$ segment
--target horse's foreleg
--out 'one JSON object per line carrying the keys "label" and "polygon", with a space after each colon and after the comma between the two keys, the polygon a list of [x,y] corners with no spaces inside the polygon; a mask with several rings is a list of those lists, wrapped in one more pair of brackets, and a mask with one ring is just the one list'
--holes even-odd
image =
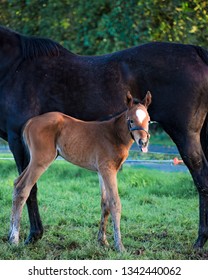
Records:
{"label": "horse's foreleg", "polygon": [[117,183],[116,172],[107,170],[109,171],[101,173],[105,187],[106,191],[106,195],[108,206],[109,207],[112,218],[114,230],[114,236],[115,248],[120,252],[124,250],[124,247],[121,240],[120,226],[121,210],[121,205],[119,196],[118,192]]}
{"label": "horse's foreleg", "polygon": [[108,246],[109,245],[106,237],[106,232],[107,222],[110,212],[109,204],[106,195],[106,191],[104,183],[102,178],[99,174],[99,180],[101,192],[101,218],[99,231],[98,236],[98,242],[102,245]]}
{"label": "horse's foreleg", "polygon": [[[194,245],[194,246],[197,250],[199,248],[203,248],[203,247],[206,242],[208,238],[208,194],[207,189],[205,193],[199,191],[199,226],[198,237]],[[208,175],[208,174],[206,175],[207,177]]]}
{"label": "horse's foreleg", "polygon": [[25,244],[28,244],[33,243],[42,238],[43,234],[43,227],[39,212],[39,210],[37,198],[37,184],[34,184],[34,185],[31,190],[26,202],[27,206],[29,219],[30,223],[30,231],[29,235],[25,241]]}
{"label": "horse's foreleg", "polygon": [[[25,242],[26,244],[37,240],[41,238],[43,234],[43,228],[39,212],[37,198],[37,185],[35,184],[32,189],[28,197],[27,202],[28,213],[30,222],[30,232],[29,236]],[[15,160],[19,173],[20,173],[25,169],[29,162],[29,160],[26,154],[23,144],[19,135],[13,135],[11,132],[8,140],[10,148],[14,156]]]}

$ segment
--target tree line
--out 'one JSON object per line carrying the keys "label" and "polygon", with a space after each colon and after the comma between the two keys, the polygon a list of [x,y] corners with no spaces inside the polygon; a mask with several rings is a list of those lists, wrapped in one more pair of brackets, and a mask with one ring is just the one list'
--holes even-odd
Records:
{"label": "tree line", "polygon": [[126,1],[122,0],[62,0],[58,1],[50,0],[14,0],[1,0],[0,7],[0,24],[25,34],[50,38],[60,43],[73,52],[80,54],[84,54],[91,55],[108,53],[152,41],[163,41],[176,42],[200,45],[206,48],[208,45],[208,2],[201,0],[131,0]]}

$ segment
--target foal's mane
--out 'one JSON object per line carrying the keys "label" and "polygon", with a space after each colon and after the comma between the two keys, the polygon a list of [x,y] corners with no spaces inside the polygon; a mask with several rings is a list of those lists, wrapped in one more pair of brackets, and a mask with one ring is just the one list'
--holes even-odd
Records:
{"label": "foal's mane", "polygon": [[62,47],[61,45],[54,41],[50,39],[46,38],[32,37],[26,36],[19,34],[21,45],[23,58],[26,59],[32,59],[36,58],[40,56],[59,56],[60,50]]}
{"label": "foal's mane", "polygon": [[127,108],[123,109],[123,110],[118,112],[114,114],[109,115],[99,118],[97,121],[101,122],[108,121],[114,118],[117,118],[118,117],[126,111],[127,111]]}
{"label": "foal's mane", "polygon": [[[103,117],[98,119],[98,121],[107,121],[114,118],[120,117],[120,115],[124,113],[124,112],[128,110],[127,106],[126,108],[121,111],[117,112],[117,113],[106,116]],[[138,104],[142,101],[140,101],[136,98],[133,98],[133,104]]]}

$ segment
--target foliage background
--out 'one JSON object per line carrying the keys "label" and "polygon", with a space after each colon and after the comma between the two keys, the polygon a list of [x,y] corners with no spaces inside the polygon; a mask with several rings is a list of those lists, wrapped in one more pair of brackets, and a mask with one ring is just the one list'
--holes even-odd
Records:
{"label": "foliage background", "polygon": [[[196,0],[130,0],[126,1],[118,0],[38,0],[0,0],[0,24],[8,27],[24,34],[47,37],[59,42],[75,53],[92,55],[108,53],[151,41],[170,41],[200,45],[206,48],[208,39],[208,1]],[[123,237],[128,251],[122,259],[192,259],[207,259],[207,252],[198,254],[192,250],[192,243],[195,237],[197,222],[196,210],[198,206],[196,195],[193,190],[191,179],[185,175],[154,173],[150,170],[138,172],[134,176],[135,170],[120,173],[120,192],[124,207],[123,216]],[[1,168],[1,180],[0,197],[2,210],[0,214],[3,226],[0,231],[0,258],[9,259],[74,259],[78,258],[93,259],[113,259],[121,257],[112,250],[101,250],[95,242],[99,220],[100,210],[98,201],[92,202],[92,193],[97,185],[93,175],[86,179],[86,170],[81,176],[76,167],[71,175],[67,169],[55,167],[54,171],[45,175],[42,180],[42,185],[52,185],[57,195],[60,190],[60,197],[54,200],[54,193],[45,188],[40,197],[40,201],[46,232],[45,237],[33,248],[23,246],[13,247],[6,244],[10,210],[13,181],[17,174],[14,164],[3,162]],[[28,234],[28,221],[23,216],[22,239]],[[72,184],[67,197],[65,187],[69,175],[76,180],[69,180]],[[83,177],[88,188],[83,193]],[[76,212],[81,209],[86,216]],[[99,192],[95,193],[99,201]],[[138,220],[140,223],[138,232]]]}
{"label": "foliage background", "polygon": [[206,48],[208,39],[208,1],[196,0],[189,1],[185,0],[130,0],[126,1],[122,0],[61,0],[57,1],[51,0],[24,0],[1,0],[0,7],[0,24],[16,30],[24,34],[48,37],[62,44],[67,48],[76,53],[83,54],[103,54],[151,41],[171,41],[200,45]]}

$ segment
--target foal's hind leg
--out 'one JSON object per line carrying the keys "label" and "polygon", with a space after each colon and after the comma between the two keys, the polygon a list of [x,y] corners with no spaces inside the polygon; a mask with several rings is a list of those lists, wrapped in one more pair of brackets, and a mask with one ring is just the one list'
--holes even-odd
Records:
{"label": "foal's hind leg", "polygon": [[109,246],[106,236],[106,232],[107,222],[110,212],[109,204],[107,198],[105,186],[103,180],[101,176],[99,174],[99,178],[101,193],[101,218],[99,231],[98,236],[98,242],[102,245]]}
{"label": "foal's hind leg", "polygon": [[50,147],[48,144],[49,152],[45,148],[45,153],[40,153],[40,158],[37,150],[32,156],[32,159],[26,170],[21,174],[17,180],[14,188],[13,197],[13,201],[11,221],[9,237],[9,242],[12,243],[17,244],[19,240],[19,235],[20,221],[23,207],[27,199],[28,198],[33,187],[39,178],[44,172],[55,158],[56,156],[56,149],[50,149]]}
{"label": "foal's hind leg", "polygon": [[37,181],[38,179],[45,170],[45,168],[39,167],[33,166],[35,165],[30,165],[27,170],[17,183],[14,188],[13,197],[12,213],[11,220],[9,236],[9,242],[15,244],[19,243],[19,237],[20,221],[23,207],[27,199],[28,198],[32,188]]}
{"label": "foal's hind leg", "polygon": [[[33,241],[38,239],[42,237],[43,232],[43,228],[39,212],[38,204],[37,199],[37,185],[35,184],[31,191],[29,196],[27,200],[27,204],[28,212],[30,223],[30,233],[28,239],[29,241]],[[10,136],[8,140],[10,148],[14,156],[18,171],[20,173],[24,170],[29,163],[29,160],[23,144],[20,135],[15,135],[11,132],[7,134],[11,135]]]}

